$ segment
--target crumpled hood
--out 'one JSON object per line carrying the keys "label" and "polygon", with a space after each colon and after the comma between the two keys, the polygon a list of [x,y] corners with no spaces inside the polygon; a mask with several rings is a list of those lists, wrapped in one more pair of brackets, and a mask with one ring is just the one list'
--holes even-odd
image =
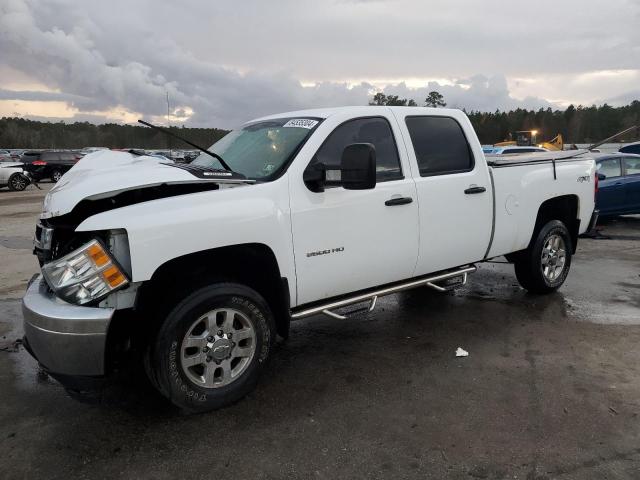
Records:
{"label": "crumpled hood", "polygon": [[67,214],[81,201],[85,199],[97,199],[110,197],[118,193],[142,187],[148,187],[165,184],[194,183],[202,183],[217,182],[215,178],[199,178],[188,171],[170,165],[168,160],[163,160],[156,157],[135,155],[126,152],[108,151],[99,151],[85,156],[64,175],[45,197],[41,217],[44,219]]}

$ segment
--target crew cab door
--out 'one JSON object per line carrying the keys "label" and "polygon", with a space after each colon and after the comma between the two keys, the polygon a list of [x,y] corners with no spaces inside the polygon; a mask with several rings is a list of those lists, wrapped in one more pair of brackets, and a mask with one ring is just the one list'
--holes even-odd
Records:
{"label": "crew cab door", "polygon": [[596,206],[601,216],[623,213],[626,209],[626,198],[624,180],[620,157],[612,157],[597,162],[597,173],[606,175],[603,180],[599,180]]}
{"label": "crew cab door", "polygon": [[640,156],[623,156],[622,160],[624,168],[625,178],[625,194],[627,211],[634,213],[640,212]]}
{"label": "crew cab door", "polygon": [[[298,305],[348,293],[412,277],[417,257],[419,228],[415,185],[408,170],[407,153],[398,137],[397,124],[389,111],[381,106],[380,114],[373,117],[333,116],[325,120],[314,135],[318,144],[307,158],[312,158],[290,175],[290,194]],[[329,165],[339,166],[344,148],[352,143],[372,143],[376,150],[376,188],[364,190],[347,190],[341,187],[326,187],[323,192],[314,192],[303,181],[303,171],[316,162]]]}
{"label": "crew cab door", "polygon": [[[483,259],[490,243],[493,218],[492,184],[487,166],[479,143],[467,118],[461,113],[451,112],[451,116],[413,114],[408,110],[396,113],[406,142],[417,188],[421,231],[419,253],[415,275],[421,275],[466,264]],[[465,131],[474,135],[466,136]]]}

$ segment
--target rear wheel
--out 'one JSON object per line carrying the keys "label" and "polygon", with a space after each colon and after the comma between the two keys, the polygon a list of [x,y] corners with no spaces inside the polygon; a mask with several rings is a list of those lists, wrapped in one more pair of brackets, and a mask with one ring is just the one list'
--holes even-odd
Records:
{"label": "rear wheel", "polygon": [[572,245],[571,237],[565,225],[561,221],[553,220],[544,225],[538,233],[533,243],[529,248],[518,255],[514,263],[516,276],[522,287],[533,293],[549,293],[558,289],[564,282],[569,272],[572,255],[571,249]]}
{"label": "rear wheel", "polygon": [[51,180],[55,183],[57,183],[59,181],[63,174],[62,173],[60,170],[54,170],[51,175]]}
{"label": "rear wheel", "polygon": [[240,399],[253,389],[268,358],[275,335],[275,323],[271,312],[265,301],[257,292],[243,285],[228,283],[220,283],[203,288],[188,296],[172,309],[158,333],[156,341],[151,347],[148,368],[152,383],[175,405],[188,412],[201,412],[216,409],[230,404]]}
{"label": "rear wheel", "polygon": [[17,191],[22,191],[28,186],[29,182],[28,178],[23,175],[19,173],[15,173],[9,178],[8,185],[10,190]]}

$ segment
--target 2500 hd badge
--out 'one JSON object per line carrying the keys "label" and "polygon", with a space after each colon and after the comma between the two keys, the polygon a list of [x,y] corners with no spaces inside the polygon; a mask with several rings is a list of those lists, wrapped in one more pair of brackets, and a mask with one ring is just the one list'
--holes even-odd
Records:
{"label": "2500 hd badge", "polygon": [[334,248],[325,250],[310,252],[306,253],[306,257],[311,257],[329,254],[342,252],[344,251],[344,247],[336,247],[338,248]]}

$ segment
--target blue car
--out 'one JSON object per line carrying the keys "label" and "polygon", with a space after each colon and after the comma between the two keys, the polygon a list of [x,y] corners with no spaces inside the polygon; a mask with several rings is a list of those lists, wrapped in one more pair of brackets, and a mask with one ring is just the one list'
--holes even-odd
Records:
{"label": "blue car", "polygon": [[636,154],[640,154],[640,142],[634,142],[636,143],[631,143],[627,145],[626,145],[619,149],[619,152],[623,153]]}
{"label": "blue car", "polygon": [[596,207],[599,211],[600,217],[608,217],[627,214],[640,214],[640,155],[616,153],[596,156],[596,161],[599,186],[596,198]]}

